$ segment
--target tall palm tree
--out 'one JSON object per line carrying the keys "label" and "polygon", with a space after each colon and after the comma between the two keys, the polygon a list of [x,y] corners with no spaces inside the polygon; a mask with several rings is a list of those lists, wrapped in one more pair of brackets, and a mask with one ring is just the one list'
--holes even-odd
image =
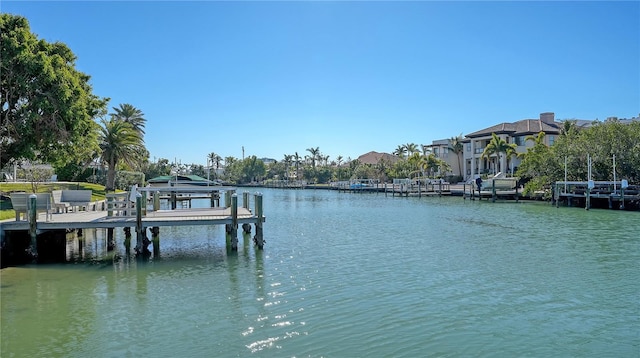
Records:
{"label": "tall palm tree", "polygon": [[287,180],[290,176],[290,168],[292,161],[293,156],[285,154],[284,157],[284,162],[286,170],[286,178]]}
{"label": "tall palm tree", "polygon": [[100,147],[102,152],[101,159],[108,167],[106,189],[107,192],[115,190],[115,181],[116,169],[119,162],[124,162],[134,168],[140,160],[140,154],[146,151],[142,137],[140,132],[134,129],[131,123],[115,119],[107,121],[103,119],[100,134]]}
{"label": "tall palm tree", "polygon": [[[207,157],[209,161],[210,165],[216,164],[215,165],[216,170],[219,169],[219,166],[222,159],[223,158],[214,152],[210,152]],[[209,170],[208,168],[208,174],[209,172],[210,168]],[[217,171],[216,174],[217,176]]]}
{"label": "tall palm tree", "polygon": [[337,166],[337,171],[338,175],[337,175],[339,182],[341,179],[341,169],[340,167],[343,161],[343,157],[340,155],[336,158]]}
{"label": "tall palm tree", "polygon": [[449,150],[455,154],[456,154],[458,161],[457,159],[458,165],[458,171],[461,176],[462,174],[461,154],[463,154],[464,148],[464,146],[462,142],[462,134],[459,135],[455,137],[451,137],[449,141]]}
{"label": "tall palm tree", "polygon": [[431,148],[427,145],[422,144],[421,147],[422,154],[426,156],[427,155],[430,153],[431,153]]}
{"label": "tall palm tree", "polygon": [[310,148],[306,149],[310,154],[309,158],[313,167],[315,168],[316,164],[316,160],[319,159],[320,153],[319,147],[314,147],[316,148]]}
{"label": "tall palm tree", "polygon": [[130,123],[133,128],[141,134],[141,137],[143,137],[145,133],[144,129],[145,129],[146,120],[142,111],[130,104],[126,103],[124,104],[120,104],[119,108],[113,107],[114,113],[110,113],[111,119],[115,119],[124,121]]}
{"label": "tall palm tree", "polygon": [[485,148],[481,156],[483,158],[487,158],[495,154],[496,172],[500,172],[501,168],[499,167],[500,161],[500,154],[503,153],[507,154],[511,150],[515,151],[516,147],[516,143],[508,143],[503,139],[498,136],[494,133],[492,133],[492,138],[488,144]]}
{"label": "tall palm tree", "polygon": [[413,143],[406,143],[408,144],[404,144],[405,149],[408,155],[412,155],[414,153],[418,152],[418,148],[417,144]]}
{"label": "tall palm tree", "polygon": [[296,179],[299,179],[299,169],[300,157],[298,153],[296,151],[293,156],[296,170]]}
{"label": "tall palm tree", "polygon": [[393,154],[399,156],[397,157],[403,158],[405,157],[406,149],[404,145],[398,145],[396,149],[394,150]]}

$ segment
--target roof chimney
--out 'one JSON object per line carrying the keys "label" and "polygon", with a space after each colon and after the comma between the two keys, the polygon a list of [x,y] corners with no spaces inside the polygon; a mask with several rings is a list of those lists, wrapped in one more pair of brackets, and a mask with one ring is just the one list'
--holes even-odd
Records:
{"label": "roof chimney", "polygon": [[545,112],[540,114],[540,121],[541,121],[548,124],[554,124],[555,121],[554,116],[554,112]]}

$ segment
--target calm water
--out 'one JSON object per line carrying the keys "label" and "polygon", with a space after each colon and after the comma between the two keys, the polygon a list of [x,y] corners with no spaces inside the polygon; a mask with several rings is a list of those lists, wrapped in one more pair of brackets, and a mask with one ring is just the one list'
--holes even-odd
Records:
{"label": "calm water", "polygon": [[[125,257],[119,261],[91,259],[104,257],[104,232],[88,233],[81,251],[76,240],[68,240],[69,259],[75,261],[80,251],[87,262],[9,268],[1,270],[1,357],[139,357],[364,357],[555,356],[640,357],[640,218],[639,213],[554,207],[535,203],[492,203],[449,198],[385,198],[383,194],[348,194],[317,190],[264,190],[266,250],[259,252],[241,242],[238,254],[227,254],[223,227],[161,228],[161,258],[144,262]],[[122,236],[118,232],[118,249],[123,253]]]}

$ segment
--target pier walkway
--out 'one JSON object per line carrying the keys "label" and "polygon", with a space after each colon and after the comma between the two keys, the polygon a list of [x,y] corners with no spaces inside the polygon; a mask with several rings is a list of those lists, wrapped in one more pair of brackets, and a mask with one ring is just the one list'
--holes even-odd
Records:
{"label": "pier walkway", "polygon": [[[189,188],[179,187],[133,188],[130,192],[107,194],[107,199],[104,205],[87,205],[84,210],[76,210],[72,212],[53,212],[53,209],[43,213],[29,208],[38,208],[37,195],[30,195],[25,218],[21,220],[19,216],[15,220],[11,219],[0,222],[0,238],[4,241],[7,235],[13,237],[26,235],[31,238],[30,251],[37,257],[37,236],[43,232],[60,230],[64,231],[88,229],[108,229],[108,236],[113,237],[113,228],[123,228],[127,231],[134,227],[137,234],[137,251],[142,252],[148,244],[147,228],[151,228],[155,243],[159,241],[159,227],[176,226],[225,225],[230,238],[231,249],[237,250],[237,229],[240,224],[245,232],[250,232],[250,225],[255,224],[255,234],[254,241],[261,250],[264,242],[262,226],[266,219],[263,213],[262,193],[254,193],[254,211],[249,208],[250,195],[247,191],[243,193],[242,207],[238,207],[238,200],[235,188],[213,187]],[[203,198],[210,203],[210,207],[198,208],[176,208],[176,203],[186,198],[190,201],[195,199],[194,194],[199,198]],[[162,210],[160,203],[162,199],[169,201],[163,206],[172,208]],[[220,206],[220,194],[224,191],[224,206]],[[147,199],[147,196],[151,197],[152,206]]]}

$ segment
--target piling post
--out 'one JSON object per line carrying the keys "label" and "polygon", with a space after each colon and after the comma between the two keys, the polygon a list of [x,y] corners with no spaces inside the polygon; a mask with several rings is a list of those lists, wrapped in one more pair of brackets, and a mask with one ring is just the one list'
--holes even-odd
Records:
{"label": "piling post", "polygon": [[177,206],[177,201],[176,192],[174,191],[173,190],[170,194],[170,202],[171,210],[175,210]]}
{"label": "piling post", "polygon": [[142,194],[142,215],[145,215],[146,217],[147,209],[147,191],[142,191],[141,196]]}
{"label": "piling post", "polygon": [[152,236],[153,250],[153,254],[154,258],[158,258],[160,255],[160,251],[159,232],[159,227],[152,227],[151,230]]}
{"label": "piling post", "polygon": [[235,196],[235,190],[227,190],[225,193],[225,207],[231,207],[232,199],[231,199],[234,194]]}
{"label": "piling post", "polygon": [[262,194],[258,192],[254,196],[255,214],[257,218],[255,225],[255,229],[256,233],[254,239],[255,244],[257,245],[258,249],[263,249],[264,242],[263,235],[263,198]]}
{"label": "piling post", "polygon": [[518,189],[518,183],[516,179],[515,192],[515,198],[517,204],[519,200]]}
{"label": "piling post", "polygon": [[495,204],[496,198],[496,192],[495,179],[492,179],[492,186],[493,184],[492,191],[492,202],[494,202]]}
{"label": "piling post", "polygon": [[30,245],[30,251],[33,258],[37,258],[37,198],[36,194],[31,194],[29,197],[29,209],[28,213],[29,227],[29,231],[31,240]]}
{"label": "piling post", "polygon": [[589,180],[587,185],[587,189],[585,193],[586,195],[586,202],[585,209],[588,210],[589,210],[591,206],[590,203],[590,193],[591,191],[594,187],[594,182],[591,180]]}
{"label": "piling post", "polygon": [[155,211],[159,211],[160,207],[160,193],[159,191],[155,191],[153,195],[153,210]]}
{"label": "piling post", "polygon": [[233,193],[230,197],[231,203],[231,211],[232,221],[230,230],[231,240],[231,248],[233,251],[237,251],[238,247],[237,231],[238,225],[238,207],[237,194]]}
{"label": "piling post", "polygon": [[249,209],[249,193],[248,191],[244,191],[243,194],[243,208],[248,209]]}
{"label": "piling post", "polygon": [[108,228],[107,231],[107,251],[109,252],[114,250],[115,249],[115,245],[114,234],[113,228]]}
{"label": "piling post", "polygon": [[123,228],[123,229],[125,237],[124,243],[125,249],[126,254],[128,255],[130,254],[131,244],[131,229],[132,228],[128,227]]}
{"label": "piling post", "polygon": [[137,240],[136,247],[138,253],[141,253],[144,248],[143,241],[145,234],[144,228],[142,226],[142,196],[140,193],[136,193],[136,231],[137,237],[136,235]]}

